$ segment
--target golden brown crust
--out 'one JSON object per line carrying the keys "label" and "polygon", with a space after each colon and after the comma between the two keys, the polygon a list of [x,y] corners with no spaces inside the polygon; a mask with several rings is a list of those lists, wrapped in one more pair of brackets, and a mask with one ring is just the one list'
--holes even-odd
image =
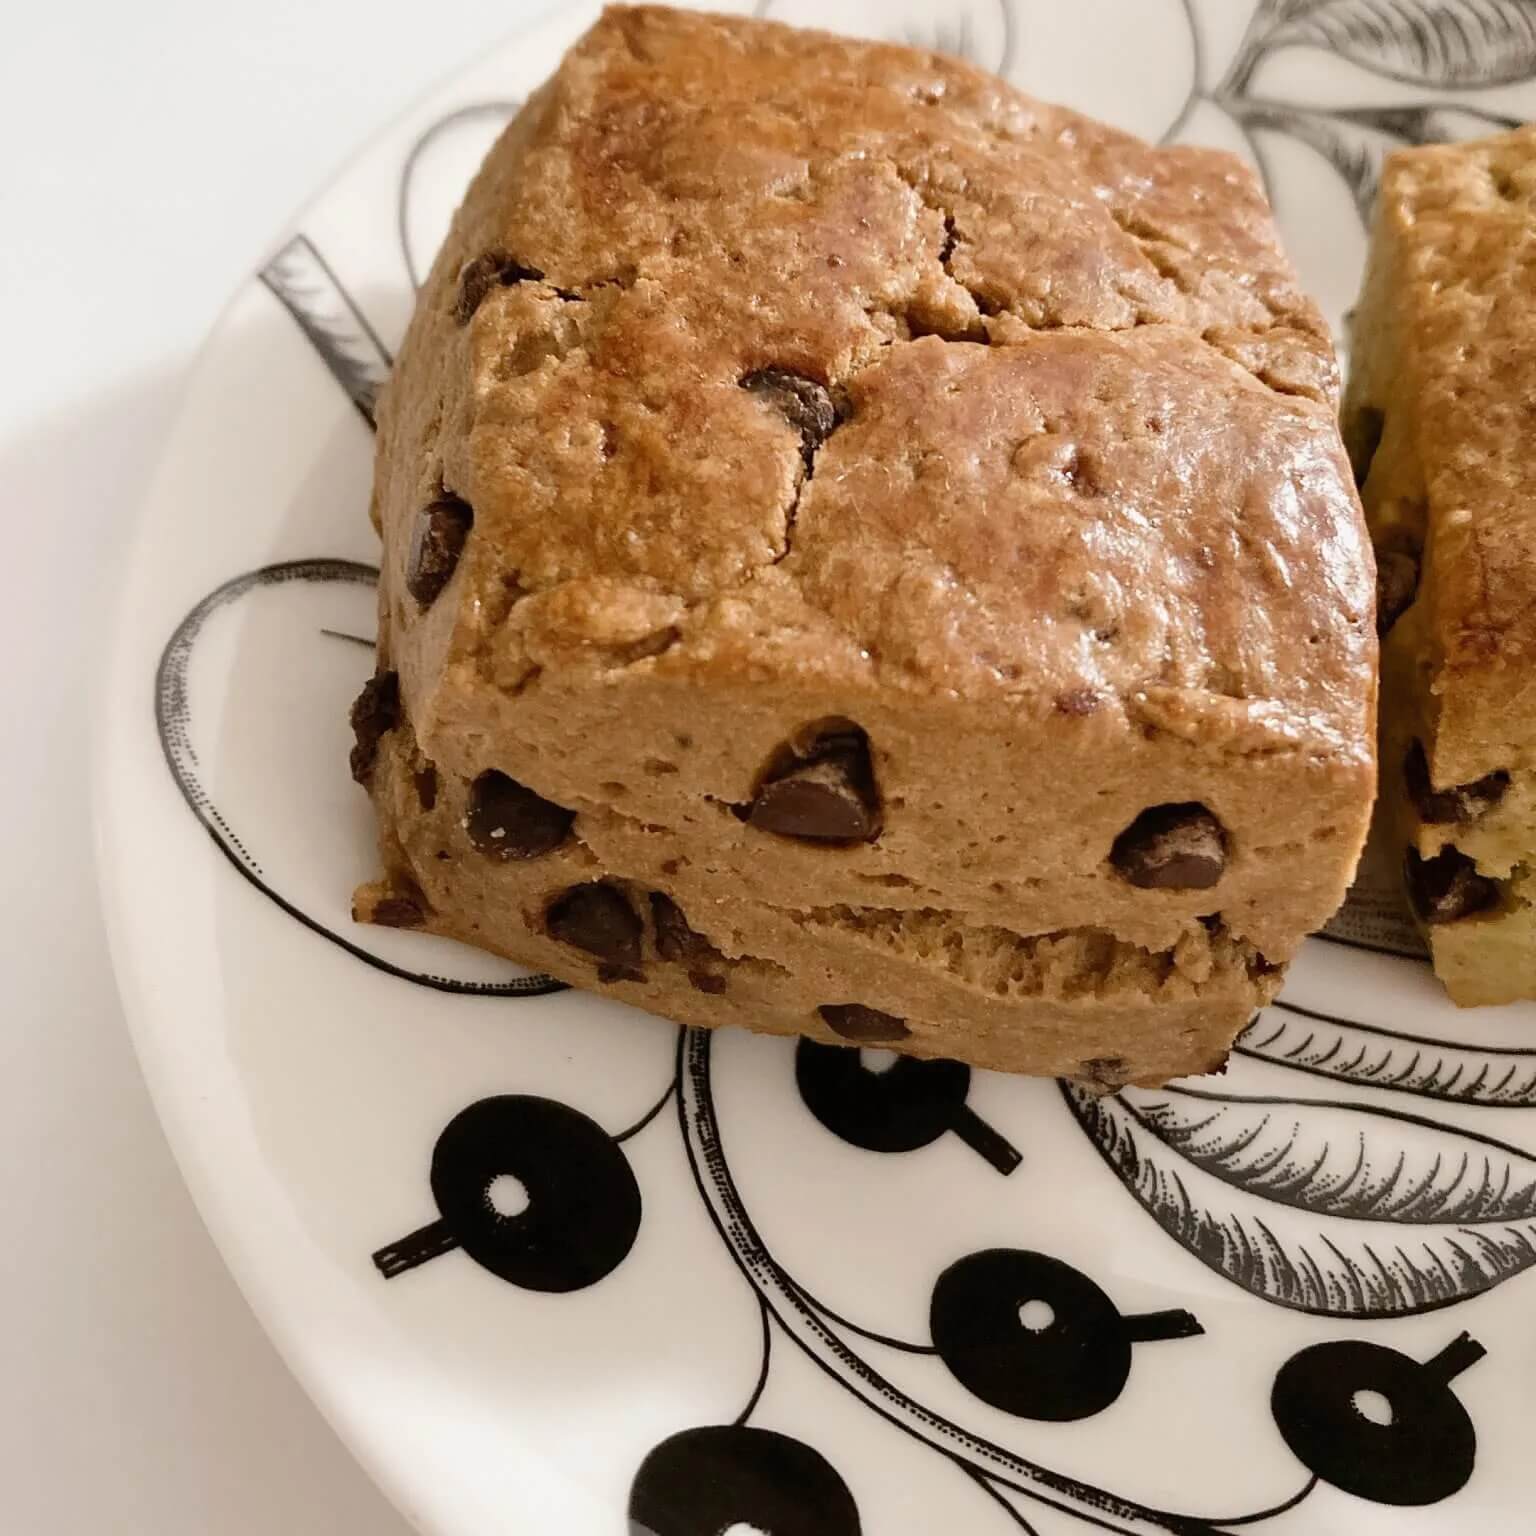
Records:
{"label": "golden brown crust", "polygon": [[[1468,681],[1447,692],[1436,763],[1452,780],[1478,776],[1517,745],[1510,727],[1532,719],[1532,659],[1536,648],[1536,457],[1530,453],[1532,387],[1536,377],[1536,214],[1536,129],[1528,128],[1473,144],[1433,147],[1394,156],[1386,167],[1374,238],[1373,280],[1359,330],[1361,351],[1392,356],[1394,434],[1402,434],[1405,488],[1415,479],[1423,504],[1412,531],[1431,551],[1421,594],[1436,665]],[[1363,374],[1350,402],[1354,413],[1367,406]]]}
{"label": "golden brown crust", "polygon": [[[433,268],[381,410],[376,506],[384,539],[380,645],[423,751],[462,782],[493,767],[578,812],[611,871],[701,901],[749,897],[788,912],[834,905],[934,909],[1026,936],[1087,925],[1162,951],[1218,910],[1236,938],[1279,962],[1336,905],[1360,847],[1373,777],[1374,646],[1369,558],[1335,426],[1334,356],[1318,312],[1297,288],[1254,177],[1229,155],[1149,147],[935,54],[648,6],[607,11],[489,155]],[[776,840],[736,818],[778,746],[812,721],[847,719],[866,732],[886,815],[877,839],[835,852]],[[1110,867],[1114,839],[1151,802],[1207,805],[1229,832],[1227,865],[1215,890],[1135,890]],[[423,608],[407,582],[414,530],[446,492],[473,507],[473,528],[446,588]],[[466,906],[488,890],[472,866],[461,873]],[[669,876],[668,838],[686,855]]]}
{"label": "golden brown crust", "polygon": [[[1468,858],[1474,865],[1487,908],[1452,919],[1438,915],[1426,927],[1438,970],[1459,1002],[1503,1001],[1536,994],[1536,914],[1531,907],[1527,866],[1536,861],[1536,455],[1531,452],[1536,353],[1536,128],[1477,142],[1421,149],[1393,156],[1385,169],[1367,280],[1355,324],[1354,361],[1344,420],[1366,474],[1362,494],[1384,570],[1401,578],[1383,655],[1382,794],[1394,837],[1420,860]],[[1416,790],[1405,769],[1417,753],[1422,766]]]}
{"label": "golden brown crust", "polygon": [[[1026,935],[926,908],[824,906],[793,911],[736,896],[725,901],[656,873],[675,893],[659,916],[657,885],[646,877],[614,877],[583,814],[563,843],[538,859],[487,863],[468,834],[470,796],[462,783],[442,778],[426,806],[419,791],[423,758],[405,722],[381,739],[372,787],[388,874],[353,898],[357,918],[456,938],[684,1023],[710,1027],[727,1024],[848,1044],[821,1011],[855,1002],[899,1021],[904,1033],[883,1041],[911,1054],[964,1059],[997,1069],[1075,1078],[1101,1090],[1220,1068],[1235,1034],[1279,990],[1280,972],[1219,924],[1190,924],[1165,948],[1142,948],[1094,925]],[[635,921],[634,962],[621,969],[552,935],[549,914],[568,893],[595,882],[615,892]]]}

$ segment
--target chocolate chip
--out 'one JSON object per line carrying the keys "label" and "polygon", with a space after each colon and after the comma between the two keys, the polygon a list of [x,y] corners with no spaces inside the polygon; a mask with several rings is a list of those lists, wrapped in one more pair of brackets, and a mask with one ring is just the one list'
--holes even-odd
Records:
{"label": "chocolate chip", "polygon": [[546,927],[552,938],[593,955],[603,962],[599,972],[599,980],[640,979],[642,922],[621,888],[606,882],[591,882],[569,888],[550,905],[546,913]]}
{"label": "chocolate chip", "polygon": [[724,958],[707,938],[692,928],[680,906],[663,892],[651,892],[649,898],[656,935],[657,953],[664,961],[680,961]]}
{"label": "chocolate chip", "polygon": [[423,811],[431,811],[435,806],[437,797],[438,777],[434,764],[428,763],[423,768],[412,775],[419,803]]}
{"label": "chocolate chip", "polygon": [[490,291],[497,286],[510,286],[518,282],[542,280],[544,274],[537,269],[520,263],[501,252],[487,252],[467,263],[461,271],[453,318],[461,325],[467,324]]}
{"label": "chocolate chip", "polygon": [[371,921],[378,925],[407,929],[420,927],[424,921],[425,915],[421,904],[414,898],[404,895],[396,895],[380,899],[373,907]]}
{"label": "chocolate chip", "polygon": [[412,535],[405,578],[406,589],[422,608],[427,608],[435,601],[454,573],[473,522],[473,512],[468,503],[453,495],[444,495],[419,512]]}
{"label": "chocolate chip", "polygon": [[822,843],[850,844],[872,840],[880,831],[880,810],[867,737],[856,726],[816,735],[808,747],[781,749],[770,772],[746,812],[746,819],[756,828],[781,836]]}
{"label": "chocolate chip", "polygon": [[1220,821],[1200,803],[1174,803],[1152,807],[1144,811],[1116,838],[1111,851],[1111,863],[1134,886],[1152,889],[1204,889],[1216,885],[1225,869],[1226,837]]}
{"label": "chocolate chip", "polygon": [[1414,739],[1404,761],[1404,774],[1409,795],[1422,821],[1428,824],[1463,824],[1475,820],[1501,801],[1511,781],[1507,771],[1497,770],[1474,781],[1440,790],[1433,788],[1423,743]]}
{"label": "chocolate chip", "polygon": [[1377,558],[1377,635],[1385,636],[1401,615],[1414,602],[1419,582],[1419,560],[1406,550],[1379,551]]}
{"label": "chocolate chip", "polygon": [[484,854],[502,861],[533,859],[550,852],[565,840],[574,821],[574,813],[550,801],[494,768],[479,775],[471,787],[464,826],[473,845]]}
{"label": "chocolate chip", "polygon": [[1406,851],[1405,872],[1410,898],[1415,911],[1422,921],[1431,925],[1453,922],[1496,907],[1501,899],[1499,882],[1477,872],[1474,861],[1453,847],[1448,846],[1426,861],[1413,848]]}
{"label": "chocolate chip", "polygon": [[747,374],[740,381],[741,387],[762,399],[782,415],[801,437],[801,450],[807,473],[812,470],[815,453],[841,420],[841,414],[829,390],[815,381],[784,370],[766,369]]}
{"label": "chocolate chip", "polygon": [[727,983],[721,971],[729,966],[729,961],[706,937],[692,928],[678,904],[662,892],[652,892],[649,897],[659,957],[666,961],[687,964],[689,982],[698,991],[715,994],[725,992]]}
{"label": "chocolate chip", "polygon": [[400,718],[400,698],[398,676],[395,671],[381,671],[376,673],[365,685],[350,711],[350,722],[356,739],[350,755],[351,774],[357,782],[366,786],[370,783],[380,741],[383,735],[397,726]]}
{"label": "chocolate chip", "polygon": [[820,1005],[816,1011],[830,1029],[844,1039],[865,1043],[899,1041],[909,1037],[910,1032],[904,1020],[888,1013],[859,1004]]}
{"label": "chocolate chip", "polygon": [[1344,423],[1344,440],[1357,487],[1363,487],[1383,437],[1385,421],[1384,414],[1379,408],[1367,406],[1352,413]]}
{"label": "chocolate chip", "polygon": [[642,970],[637,966],[609,963],[599,963],[597,971],[597,979],[604,984],[610,984],[620,981],[643,982],[645,978]]}
{"label": "chocolate chip", "polygon": [[429,902],[414,880],[404,875],[395,875],[386,893],[378,897],[362,910],[354,901],[353,920],[369,922],[376,925],[407,929],[422,927],[431,910]]}

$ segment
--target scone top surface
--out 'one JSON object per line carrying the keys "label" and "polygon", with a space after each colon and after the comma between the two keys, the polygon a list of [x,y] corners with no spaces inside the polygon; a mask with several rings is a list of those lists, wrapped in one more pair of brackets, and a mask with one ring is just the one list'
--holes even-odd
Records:
{"label": "scone top surface", "polygon": [[[924,864],[962,907],[1040,929],[1092,918],[1016,907],[1021,891],[1064,869],[1087,903],[1115,833],[1152,801],[1210,804],[1235,839],[1229,922],[1281,955],[1333,905],[1352,866],[1372,782],[1371,567],[1332,418],[1337,374],[1324,326],[1281,255],[1255,179],[1230,156],[1190,148],[1154,149],[940,56],[745,21],[647,8],[609,10],[507,132],[473,185],[426,286],[381,416],[377,511],[385,536],[382,630],[418,740],[430,757],[466,777],[496,765],[560,803],[654,827],[709,822],[725,844],[749,833],[732,820],[780,743],[822,720],[867,731],[889,814],[878,844],[833,867],[780,848],[790,900],[845,899],[847,869],[907,904],[888,868]],[[424,517],[446,497],[472,525],[440,591],[409,590]],[[1143,892],[1134,937],[1170,943],[1199,901]]]}

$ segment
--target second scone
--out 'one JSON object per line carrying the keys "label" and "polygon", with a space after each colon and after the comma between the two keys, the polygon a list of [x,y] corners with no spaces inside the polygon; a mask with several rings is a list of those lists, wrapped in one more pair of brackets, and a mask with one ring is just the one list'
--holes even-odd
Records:
{"label": "second scone", "polygon": [[740,1022],[1114,1084],[1214,1068],[1304,935],[1337,906],[1361,846],[1374,781],[1372,567],[1333,414],[1337,374],[1324,326],[1281,255],[1253,176],[1225,154],[1149,147],[940,56],[738,20],[648,8],[609,10],[491,151],[431,272],[381,410],[375,512],[383,538],[379,675],[360,709],[359,773],[373,789],[387,874],[359,894],[359,915],[448,933],[691,1023]]}

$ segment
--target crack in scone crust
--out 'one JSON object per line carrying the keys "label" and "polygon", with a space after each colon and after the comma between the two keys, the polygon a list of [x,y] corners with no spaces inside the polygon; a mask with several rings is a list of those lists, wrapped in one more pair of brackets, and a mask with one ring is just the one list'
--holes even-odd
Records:
{"label": "crack in scone crust", "polygon": [[[585,820],[598,864],[694,908],[742,897],[768,911],[868,905],[873,891],[1023,937],[1090,927],[1160,954],[1219,912],[1234,943],[1281,962],[1336,903],[1355,860],[1372,782],[1373,582],[1348,465],[1335,425],[1336,365],[1324,323],[1284,259],[1255,176],[1231,155],[1185,147],[1156,149],[935,53],[643,6],[608,10],[489,154],[437,258],[381,406],[375,504],[384,541],[380,634],[413,730],[436,768],[466,782],[493,768]],[[756,795],[763,765],[809,722],[838,717],[863,732],[882,799],[871,835],[808,848],[732,817]],[[1109,860],[1118,834],[1160,803],[1196,806],[1231,844],[1212,889],[1135,889]],[[424,607],[404,587],[409,530],[445,495],[473,510],[458,563]],[[800,806],[855,802],[810,770],[781,796]],[[1245,974],[1223,1015],[1232,1028],[1255,994]],[[820,998],[904,1015],[897,999]],[[674,877],[655,852],[669,841],[684,855]],[[482,895],[474,869],[461,872],[465,905]],[[1093,1055],[1145,1060],[1105,1039]]]}

